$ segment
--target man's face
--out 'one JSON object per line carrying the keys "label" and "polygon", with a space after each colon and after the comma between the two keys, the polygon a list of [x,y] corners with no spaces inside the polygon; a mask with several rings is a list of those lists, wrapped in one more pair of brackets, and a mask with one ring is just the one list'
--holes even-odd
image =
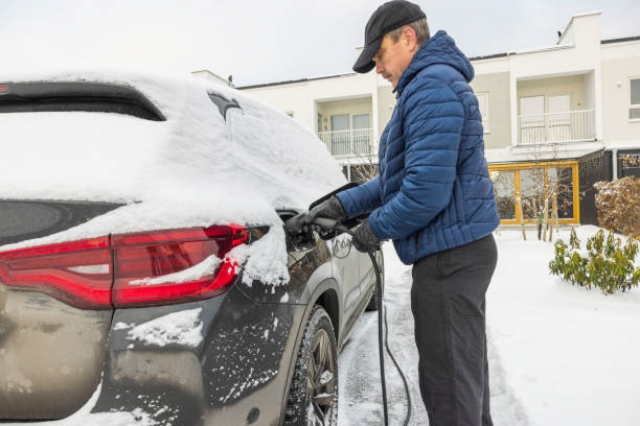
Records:
{"label": "man's face", "polygon": [[391,83],[395,89],[401,76],[408,66],[413,56],[414,51],[411,47],[411,44],[403,32],[398,41],[394,42],[389,34],[385,35],[379,49],[374,58],[376,72]]}

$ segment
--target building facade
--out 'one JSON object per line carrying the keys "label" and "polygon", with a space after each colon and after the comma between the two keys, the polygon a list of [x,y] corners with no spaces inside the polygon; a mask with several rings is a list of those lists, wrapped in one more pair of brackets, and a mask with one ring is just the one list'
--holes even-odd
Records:
{"label": "building facade", "polygon": [[[543,220],[541,216],[558,218],[559,223],[597,223],[593,183],[638,174],[640,163],[640,36],[613,40],[600,40],[600,12],[573,16],[556,45],[550,47],[472,58],[476,74],[471,84],[478,98],[483,118],[485,150],[503,224],[530,223]],[[375,169],[379,136],[390,118],[396,99],[388,82],[372,72],[367,74],[347,74],[239,88],[282,110],[315,132],[342,166],[346,177],[356,181],[370,178]]]}

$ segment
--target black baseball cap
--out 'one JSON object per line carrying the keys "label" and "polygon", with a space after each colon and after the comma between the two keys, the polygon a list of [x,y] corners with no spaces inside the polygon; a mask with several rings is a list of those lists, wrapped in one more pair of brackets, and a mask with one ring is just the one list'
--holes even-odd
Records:
{"label": "black baseball cap", "polygon": [[392,0],[382,5],[373,13],[368,22],[365,29],[365,46],[352,69],[358,73],[366,73],[372,70],[375,66],[373,58],[379,49],[384,35],[391,31],[410,23],[426,17],[425,13],[421,10],[419,6],[406,0]]}

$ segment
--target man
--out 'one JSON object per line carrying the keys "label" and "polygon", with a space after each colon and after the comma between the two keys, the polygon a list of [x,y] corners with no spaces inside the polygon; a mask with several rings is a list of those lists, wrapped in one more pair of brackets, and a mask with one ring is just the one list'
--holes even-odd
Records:
{"label": "man", "polygon": [[356,229],[353,244],[360,250],[365,251],[377,248],[379,240],[392,239],[400,260],[413,265],[411,299],[419,361],[420,388],[431,426],[454,425],[464,426],[491,425],[485,328],[485,294],[497,262],[497,252],[492,232],[500,224],[493,189],[484,156],[483,128],[476,97],[468,84],[474,76],[472,64],[443,30],[430,37],[425,15],[419,6],[404,0],[393,0],[382,5],[372,15],[366,26],[364,48],[354,66],[355,72],[366,73],[373,69],[390,82],[397,97],[397,104],[380,140],[379,157],[379,176],[363,185],[338,193],[309,211],[307,221],[317,217],[343,219],[369,214],[368,219]]}

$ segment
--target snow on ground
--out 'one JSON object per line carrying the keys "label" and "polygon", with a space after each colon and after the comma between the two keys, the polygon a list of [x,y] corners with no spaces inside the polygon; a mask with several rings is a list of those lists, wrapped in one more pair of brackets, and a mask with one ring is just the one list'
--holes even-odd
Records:
{"label": "snow on ground", "polygon": [[[495,426],[596,426],[605,425],[628,426],[639,424],[640,412],[640,338],[640,289],[607,297],[599,289],[590,291],[571,285],[548,273],[548,263],[553,257],[553,243],[538,241],[534,231],[529,229],[526,242],[519,231],[503,230],[495,233],[499,251],[498,265],[487,295],[487,330],[489,346],[491,396],[493,417]],[[377,313],[367,313],[359,323],[340,357],[340,426],[373,425],[382,424],[382,414],[377,345]],[[410,307],[411,268],[400,263],[390,244],[385,244],[385,303],[389,326],[389,345],[410,383],[412,406],[411,425],[427,425],[428,421],[420,396],[416,372],[417,356],[413,340],[413,320]],[[390,425],[403,425],[407,411],[403,385],[388,355],[386,361],[388,399],[390,403]],[[587,237],[597,231],[596,227],[584,226],[576,228],[584,246]],[[570,228],[560,230],[560,238],[568,241]]]}

